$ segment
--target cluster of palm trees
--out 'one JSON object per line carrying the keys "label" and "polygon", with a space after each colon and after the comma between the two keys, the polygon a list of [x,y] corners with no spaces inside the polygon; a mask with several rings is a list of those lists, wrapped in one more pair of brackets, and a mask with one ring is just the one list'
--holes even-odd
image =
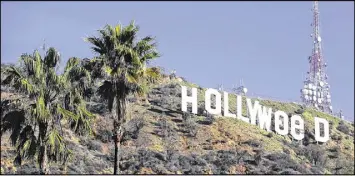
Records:
{"label": "cluster of palm trees", "polygon": [[[12,88],[15,92],[22,96],[20,100],[10,102],[15,108],[6,108],[2,105],[1,128],[1,137],[6,131],[10,131],[10,137],[12,144],[16,146],[17,154],[15,161],[20,164],[23,159],[36,159],[41,174],[49,174],[47,163],[52,161],[65,163],[71,154],[71,150],[67,147],[62,130],[62,125],[68,125],[76,134],[81,135],[91,133],[91,122],[96,116],[86,109],[86,101],[95,93],[107,103],[109,111],[114,120],[113,136],[115,148],[114,174],[120,174],[119,165],[120,158],[117,153],[120,149],[120,143],[124,130],[122,126],[125,122],[126,106],[126,98],[129,94],[144,95],[149,84],[157,80],[161,74],[158,68],[146,66],[150,60],[157,58],[159,54],[156,50],[155,38],[149,36],[137,40],[138,27],[132,22],[126,26],[119,25],[113,26],[107,25],[99,31],[99,36],[85,39],[92,44],[92,50],[99,55],[91,59],[81,59],[74,57],[69,59],[62,74],[57,73],[61,55],[53,48],[49,48],[43,56],[36,50],[32,55],[26,54],[21,55],[18,66],[11,66],[1,71],[5,77],[1,83]],[[99,84],[97,91],[93,92],[92,86]]]}

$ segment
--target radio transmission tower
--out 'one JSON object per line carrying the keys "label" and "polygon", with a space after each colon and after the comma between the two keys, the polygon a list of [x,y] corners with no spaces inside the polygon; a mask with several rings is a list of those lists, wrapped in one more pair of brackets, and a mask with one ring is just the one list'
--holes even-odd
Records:
{"label": "radio transmission tower", "polygon": [[242,79],[240,80],[240,84],[239,86],[237,85],[234,86],[232,90],[233,90],[233,92],[239,95],[243,95],[245,96],[248,90],[244,85],[244,83]]}
{"label": "radio transmission tower", "polygon": [[219,84],[218,87],[218,91],[224,91],[223,84]]}
{"label": "radio transmission tower", "polygon": [[304,86],[301,90],[301,98],[304,104],[315,108],[328,113],[332,113],[331,99],[330,90],[329,91],[330,86],[327,82],[328,77],[326,74],[326,69],[327,65],[324,60],[322,53],[321,41],[319,20],[318,1],[315,1],[312,11],[313,11],[313,21],[311,25],[313,29],[311,36],[313,40],[313,48],[311,56],[310,55],[308,59],[310,66],[309,70],[307,73],[307,77],[304,82]]}

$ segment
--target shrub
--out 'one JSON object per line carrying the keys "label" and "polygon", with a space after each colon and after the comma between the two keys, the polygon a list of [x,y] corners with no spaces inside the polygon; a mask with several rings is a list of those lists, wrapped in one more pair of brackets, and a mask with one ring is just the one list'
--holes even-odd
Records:
{"label": "shrub", "polygon": [[100,140],[105,143],[110,142],[113,134],[111,130],[105,129],[103,130],[98,130],[100,131],[96,134],[96,138]]}
{"label": "shrub", "polygon": [[[333,129],[333,125],[334,125],[333,121],[329,121],[329,128],[330,130]],[[331,130],[330,132],[332,132]]]}
{"label": "shrub", "polygon": [[182,117],[184,121],[188,121],[187,120],[192,118],[192,114],[188,112],[183,112]]}
{"label": "shrub", "polygon": [[291,153],[289,149],[285,148],[283,148],[283,152],[289,155],[291,154],[289,153]]}
{"label": "shrub", "polygon": [[203,121],[198,122],[205,125],[209,125],[213,124],[213,123],[215,120],[214,116],[211,114],[207,113],[206,116]]}
{"label": "shrub", "polygon": [[178,142],[178,136],[176,131],[174,128],[173,124],[165,118],[163,116],[158,122],[158,124],[160,128],[160,135],[163,139],[163,141],[168,157],[171,157],[174,152],[175,154],[177,147],[176,143]]}
{"label": "shrub", "polygon": [[99,142],[95,140],[90,140],[88,143],[88,148],[89,150],[93,150],[100,151],[100,153],[102,149],[101,146],[102,144]]}
{"label": "shrub", "polygon": [[248,140],[244,142],[242,142],[242,144],[246,144],[254,148],[262,147],[262,143],[260,141],[254,140],[250,139],[252,140]]}
{"label": "shrub", "polygon": [[144,148],[148,147],[151,143],[152,142],[150,134],[142,132],[141,130],[138,135],[138,137],[136,141],[136,146],[140,148]]}
{"label": "shrub", "polygon": [[272,138],[273,137],[273,133],[271,132],[270,131],[267,135],[267,137]]}
{"label": "shrub", "polygon": [[169,97],[165,96],[164,95],[161,99],[160,97],[160,101],[158,101],[157,105],[162,107],[165,108],[171,108],[170,104],[171,105],[170,101],[171,103],[171,99]]}
{"label": "shrub", "polygon": [[350,129],[348,127],[344,122],[340,122],[338,126],[337,125],[337,130],[341,131],[343,133],[348,135],[350,133]]}
{"label": "shrub", "polygon": [[172,88],[170,91],[170,95],[176,97],[181,97],[181,88],[179,87],[174,87],[176,88]]}
{"label": "shrub", "polygon": [[311,172],[314,174],[324,174],[324,169],[320,167],[314,166],[315,167],[311,167]]}
{"label": "shrub", "polygon": [[[296,172],[305,174],[310,173],[310,171],[306,169],[303,165],[301,165],[295,161],[291,159],[290,155],[283,153],[272,153],[265,156],[269,161],[265,160],[268,162],[273,161],[272,163],[276,163],[277,164],[272,164],[270,168],[271,170],[276,172],[281,173],[286,170],[290,171],[292,170]],[[270,162],[269,164],[271,164]]]}
{"label": "shrub", "polygon": [[205,107],[205,102],[201,102],[200,104],[199,102],[198,109],[198,115],[205,115],[203,116],[208,115],[204,112],[206,112]]}
{"label": "shrub", "polygon": [[297,109],[295,112],[296,114],[300,114],[304,113],[304,109],[302,107],[301,109]]}
{"label": "shrub", "polygon": [[164,138],[167,137],[171,136],[174,132],[175,134],[174,126],[165,118],[167,117],[161,117],[161,118],[158,122],[158,124],[160,128],[161,132],[160,130],[160,136]]}
{"label": "shrub", "polygon": [[113,125],[111,119],[106,116],[98,116],[95,122],[94,130],[95,138],[100,140],[105,143],[111,141],[113,133],[112,135],[112,133]]}
{"label": "shrub", "polygon": [[107,112],[107,108],[105,104],[101,103],[95,103],[91,102],[90,104],[87,104],[87,107],[90,112],[98,114],[102,114],[101,115]]}
{"label": "shrub", "polygon": [[304,136],[303,143],[306,147],[307,146],[313,141],[314,141],[315,137],[314,130],[310,129],[305,129],[304,132]]}
{"label": "shrub", "polygon": [[123,139],[126,140],[132,139],[136,139],[138,138],[138,134],[140,129],[143,128],[144,124],[144,119],[140,117],[139,118],[135,118],[131,119],[128,123],[125,124],[124,129]]}
{"label": "shrub", "polygon": [[338,143],[341,142],[342,138],[342,137],[343,136],[334,134],[330,136],[332,137],[331,138]]}
{"label": "shrub", "polygon": [[262,160],[262,157],[264,153],[263,150],[257,150],[255,157],[255,162],[257,166],[259,166]]}
{"label": "shrub", "polygon": [[311,144],[312,145],[308,145],[305,149],[305,155],[311,163],[312,163],[316,166],[324,166],[326,161],[326,151],[324,147],[319,145]]}
{"label": "shrub", "polygon": [[130,97],[126,99],[128,100],[127,101],[131,103],[137,102],[139,100],[135,97]]}
{"label": "shrub", "polygon": [[[21,175],[36,174],[34,175],[40,174],[39,170],[37,169],[35,164],[33,163],[28,163],[21,165],[14,174],[18,175],[17,174]],[[51,174],[55,174],[55,170],[54,172],[52,168],[51,169]],[[2,172],[1,174],[9,174],[11,173],[7,173],[3,171]]]}
{"label": "shrub", "polygon": [[206,116],[206,120],[208,120],[214,122],[216,118],[215,117],[215,116],[209,113],[208,112]]}
{"label": "shrub", "polygon": [[191,118],[187,119],[184,123],[185,129],[191,137],[195,137],[197,133],[197,129],[198,130],[196,122]]}
{"label": "shrub", "polygon": [[229,168],[234,165],[238,163],[238,161],[240,158],[238,153],[234,151],[229,151],[222,150],[218,151],[212,151],[206,154],[202,157],[204,160],[210,164],[210,168],[212,169],[213,174],[229,174]]}

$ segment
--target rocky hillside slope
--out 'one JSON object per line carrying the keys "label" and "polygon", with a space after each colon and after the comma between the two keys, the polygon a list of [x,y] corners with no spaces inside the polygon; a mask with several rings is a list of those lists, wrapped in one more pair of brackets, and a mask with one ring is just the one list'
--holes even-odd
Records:
{"label": "rocky hillside slope", "polygon": [[[301,114],[305,121],[305,139],[301,141],[296,141],[290,136],[283,136],[262,130],[258,127],[239,120],[225,117],[221,118],[203,115],[204,89],[180,79],[171,79],[167,77],[160,83],[152,87],[147,97],[149,105],[144,99],[129,97],[128,121],[125,127],[128,132],[124,137],[121,165],[122,173],[129,174],[354,174],[354,125],[331,116],[316,111],[312,109],[302,109],[298,104],[287,104],[264,100],[259,100],[260,104],[292,114]],[[51,174],[113,174],[113,143],[111,139],[113,125],[105,105],[97,98],[93,98],[88,108],[98,116],[93,124],[94,134],[90,136],[76,136],[67,128],[63,128],[69,147],[72,151],[70,162],[65,164],[59,163],[50,163]],[[1,139],[1,174],[37,174],[38,170],[34,161],[25,161],[21,166],[13,165],[15,154],[14,147],[10,146],[9,134],[5,134]],[[181,112],[181,89],[180,85],[186,85],[190,87],[198,87],[199,105],[199,115],[185,114]],[[330,134],[331,140],[324,144],[317,144],[314,139],[314,116],[325,118],[330,122],[331,126]],[[231,112],[235,111],[236,96],[229,95]],[[1,91],[1,101],[17,96]],[[245,108],[242,113],[246,114]],[[244,109],[246,103],[244,99]]]}

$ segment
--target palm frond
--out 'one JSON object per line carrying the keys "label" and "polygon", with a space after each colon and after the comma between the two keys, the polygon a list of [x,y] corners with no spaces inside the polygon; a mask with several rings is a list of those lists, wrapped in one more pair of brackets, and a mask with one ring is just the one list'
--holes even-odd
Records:
{"label": "palm frond", "polygon": [[47,109],[44,98],[43,96],[39,96],[37,100],[35,106],[34,112],[35,118],[36,116],[39,120],[44,121],[47,119],[51,118],[51,115],[49,109]]}
{"label": "palm frond", "polygon": [[126,74],[126,76],[125,76],[127,80],[128,83],[136,85],[134,84],[138,84],[139,81],[137,76],[133,74]]}
{"label": "palm frond", "polygon": [[98,94],[103,100],[108,102],[108,107],[109,111],[111,111],[113,107],[113,102],[114,98],[116,95],[116,91],[112,82],[108,81],[104,81],[102,85],[100,86],[99,87],[97,91]]}
{"label": "palm frond", "polygon": [[148,84],[144,83],[146,82],[141,82],[141,83],[136,85],[136,89],[133,89],[134,92],[138,94],[137,95],[142,97],[142,96],[146,95],[146,94],[149,90]]}
{"label": "palm frond", "polygon": [[105,54],[106,52],[106,48],[103,40],[99,38],[95,37],[89,37],[85,39],[87,40],[86,41],[94,45],[95,46],[91,47],[92,50],[97,53],[101,54]]}
{"label": "palm frond", "polygon": [[74,113],[61,107],[60,105],[57,105],[57,110],[56,108],[57,114],[59,114],[65,119],[70,119],[77,120],[78,118],[78,116]]}
{"label": "palm frond", "polygon": [[144,62],[152,60],[157,58],[160,57],[159,53],[155,51],[151,51],[151,52],[144,54],[141,58],[141,62]]}
{"label": "palm frond", "polygon": [[44,63],[47,67],[52,68],[56,67],[59,63],[60,61],[60,57],[59,52],[56,51],[55,48],[51,47],[52,48],[49,48],[44,59]]}
{"label": "palm frond", "polygon": [[39,51],[35,50],[33,56],[32,56],[28,54],[22,54],[19,61],[20,61],[20,63],[22,70],[27,74],[25,75],[31,76],[35,74],[35,66],[34,57],[36,57],[36,56],[40,58],[41,57],[37,55],[37,52]]}
{"label": "palm frond", "polygon": [[22,161],[22,158],[30,159],[33,159],[37,152],[37,147],[38,145],[36,137],[34,133],[34,131],[31,125],[26,125],[22,130],[20,134],[19,139],[17,146],[17,151]]}
{"label": "palm frond", "polygon": [[71,59],[70,57],[66,64],[64,71],[65,72],[69,71],[70,69],[80,64],[80,59],[75,57],[72,57]]}
{"label": "palm frond", "polygon": [[35,78],[39,80],[42,78],[44,71],[43,66],[43,62],[40,55],[38,51],[36,50],[33,56],[33,58],[32,62],[33,68],[35,70],[33,70]]}
{"label": "palm frond", "polygon": [[16,111],[11,111],[4,116],[2,120],[1,131],[1,136],[7,131],[11,131],[10,140],[11,138],[12,145],[16,145],[18,138],[19,138],[22,127],[24,125],[25,121],[25,112],[22,110],[14,110]]}
{"label": "palm frond", "polygon": [[[25,91],[25,92],[29,94],[33,93],[34,89],[33,85],[29,82],[29,80],[22,78],[24,79],[20,79],[19,82],[19,84],[17,84],[19,89],[21,89]],[[17,87],[16,84],[15,87]]]}
{"label": "palm frond", "polygon": [[4,85],[8,85],[13,84],[16,79],[20,79],[22,76],[18,70],[13,66],[6,68],[3,70],[1,72],[2,75],[5,75],[5,79],[3,80],[1,84]]}
{"label": "palm frond", "polygon": [[85,105],[81,105],[80,107],[79,105],[77,111],[79,119],[73,123],[73,126],[75,126],[74,131],[79,134],[84,133],[92,134],[91,123],[92,121],[95,116],[90,112],[86,109]]}
{"label": "palm frond", "polygon": [[54,129],[49,132],[48,137],[46,141],[47,146],[48,150],[47,154],[49,159],[55,161],[65,160],[67,158],[68,154],[66,146],[63,138],[56,129]]}

